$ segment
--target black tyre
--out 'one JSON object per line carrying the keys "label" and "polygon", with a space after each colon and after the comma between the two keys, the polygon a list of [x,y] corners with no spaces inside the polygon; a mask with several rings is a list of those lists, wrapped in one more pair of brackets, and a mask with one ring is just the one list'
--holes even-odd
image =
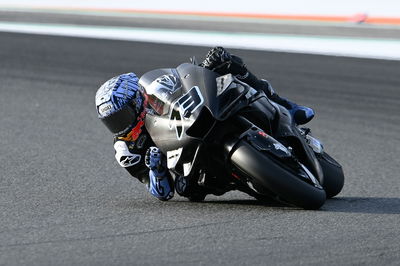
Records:
{"label": "black tyre", "polygon": [[198,192],[196,193],[191,194],[193,195],[188,196],[189,201],[194,202],[199,202],[204,201],[205,198],[207,194],[205,193]]}
{"label": "black tyre", "polygon": [[303,178],[295,175],[290,169],[286,169],[280,165],[266,153],[259,151],[245,141],[243,140],[237,144],[235,150],[232,154],[231,159],[232,164],[251,178],[256,185],[255,188],[260,186],[276,194],[279,198],[288,203],[306,209],[318,209],[323,205],[326,199],[326,195],[324,190],[306,182]]}
{"label": "black tyre", "polygon": [[324,176],[324,180],[322,185],[326,192],[327,198],[331,198],[335,196],[340,193],[344,185],[344,174],[341,165],[328,154],[324,152],[322,155],[317,155],[317,158],[322,168]]}

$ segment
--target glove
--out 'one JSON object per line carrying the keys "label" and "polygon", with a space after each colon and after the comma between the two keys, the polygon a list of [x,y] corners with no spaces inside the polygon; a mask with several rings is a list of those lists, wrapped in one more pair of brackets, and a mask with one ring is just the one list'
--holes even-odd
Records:
{"label": "glove", "polygon": [[200,65],[201,66],[206,68],[212,70],[219,66],[220,68],[224,65],[228,64],[231,59],[231,57],[230,53],[226,51],[223,47],[215,47],[208,52],[205,59]]}
{"label": "glove", "polygon": [[148,149],[145,156],[145,165],[151,170],[156,171],[159,173],[163,172],[165,169],[165,162],[163,159],[162,153],[161,152],[159,148],[153,146]]}
{"label": "glove", "polygon": [[248,73],[246,66],[243,62],[241,58],[231,54],[226,50],[222,47],[215,47],[208,52],[205,59],[200,65],[201,66],[216,72],[222,75],[230,73],[236,76],[240,79],[244,79]]}
{"label": "glove", "polygon": [[147,151],[145,157],[145,165],[150,169],[149,174],[149,179],[148,190],[152,195],[160,200],[165,201],[171,199],[174,195],[174,185],[172,177],[166,169],[165,164],[165,160],[163,160],[163,156],[160,150],[156,147],[150,147]]}
{"label": "glove", "polygon": [[169,173],[165,172],[163,173],[165,174],[160,175],[154,170],[150,170],[149,173],[149,181],[148,188],[147,188],[151,195],[159,199],[159,200],[166,201],[170,199],[174,196],[174,183],[172,178]]}

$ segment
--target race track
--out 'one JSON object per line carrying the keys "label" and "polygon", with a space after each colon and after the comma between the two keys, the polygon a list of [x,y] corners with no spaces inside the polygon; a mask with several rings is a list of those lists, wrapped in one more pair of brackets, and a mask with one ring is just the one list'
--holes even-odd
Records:
{"label": "race track", "polygon": [[93,97],[97,89],[105,80],[120,73],[133,71],[140,75],[153,68],[172,67],[187,60],[192,55],[202,59],[208,49],[204,47],[197,47],[5,33],[0,33],[0,141],[1,145],[0,208],[0,265],[239,265],[400,265],[400,136],[400,62],[308,55],[234,50],[258,76],[268,78],[280,94],[315,109],[318,115],[310,124],[314,134],[323,140],[327,151],[343,164],[346,177],[344,190],[337,198],[330,200],[318,211],[307,211],[275,204],[262,205],[245,194],[235,192],[219,197],[209,196],[204,203],[192,203],[178,196],[168,202],[160,202],[149,196],[144,187],[115,162],[111,136],[97,118]]}

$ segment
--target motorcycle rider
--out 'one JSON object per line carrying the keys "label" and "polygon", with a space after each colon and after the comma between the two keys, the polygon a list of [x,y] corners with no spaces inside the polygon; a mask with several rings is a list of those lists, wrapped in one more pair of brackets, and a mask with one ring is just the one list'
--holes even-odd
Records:
{"label": "motorcycle rider", "polygon": [[[99,118],[114,135],[114,141],[115,157],[118,163],[141,182],[146,184],[148,190],[152,195],[161,200],[170,200],[174,195],[174,190],[182,196],[195,199],[197,195],[215,194],[220,195],[227,191],[219,189],[209,189],[193,184],[189,184],[183,177],[175,176],[175,182],[167,168],[165,157],[155,145],[144,126],[146,113],[152,111],[149,107],[138,82],[138,78],[133,72],[117,76],[105,82],[98,90],[96,94],[96,106]],[[296,124],[304,124],[310,121],[314,116],[314,112],[311,108],[298,105],[276,94],[269,82],[258,78],[248,70],[241,58],[230,53],[222,47],[215,47],[209,51],[205,59],[200,65],[222,75],[230,73],[257,90],[262,90],[273,101],[284,106],[289,110]]]}

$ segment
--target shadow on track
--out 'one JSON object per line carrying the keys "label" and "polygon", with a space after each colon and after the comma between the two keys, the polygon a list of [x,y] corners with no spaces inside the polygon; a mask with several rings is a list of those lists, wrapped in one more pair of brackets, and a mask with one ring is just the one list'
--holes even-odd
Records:
{"label": "shadow on track", "polygon": [[[382,214],[400,214],[400,198],[393,198],[371,197],[340,197],[338,198],[328,199],[323,207],[322,205],[321,211],[334,212],[357,213]],[[209,201],[206,200],[203,204],[214,204],[237,205],[260,206],[270,207],[275,208],[295,208],[273,200],[267,201],[261,201],[249,199],[244,200],[223,200],[219,201],[215,200]]]}
{"label": "shadow on track", "polygon": [[340,197],[327,200],[325,204],[322,208],[322,210],[333,212],[360,213],[379,214],[400,214],[400,198],[394,198],[372,197]]}
{"label": "shadow on track", "polygon": [[211,204],[232,205],[240,205],[255,206],[276,207],[280,208],[284,208],[289,207],[287,208],[292,208],[292,207],[283,203],[277,202],[279,201],[269,200],[265,200],[261,201],[254,199],[238,199],[236,200],[220,200],[222,201],[216,200],[206,200],[201,203],[208,204],[206,203]]}

